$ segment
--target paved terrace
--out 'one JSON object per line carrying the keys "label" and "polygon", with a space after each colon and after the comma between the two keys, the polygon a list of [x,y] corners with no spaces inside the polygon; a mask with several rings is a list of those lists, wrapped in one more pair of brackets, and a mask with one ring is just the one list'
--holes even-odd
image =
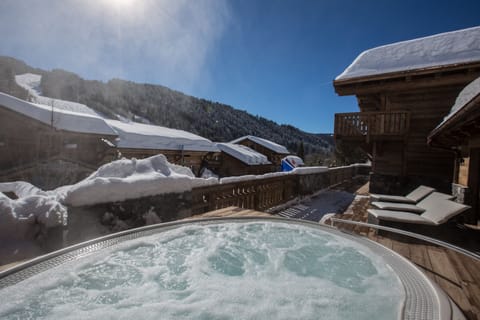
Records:
{"label": "paved terrace", "polygon": [[[419,267],[423,272],[440,286],[462,310],[468,319],[480,319],[480,262],[456,252],[416,240],[408,239],[406,237],[387,233],[380,235],[372,228],[343,224],[337,224],[338,228],[347,232],[359,234],[379,243],[407,258]],[[343,213],[337,213],[334,218],[363,222],[367,222],[367,210],[370,206],[368,192],[368,183],[357,179],[318,194],[301,202],[282,209],[276,213],[280,216],[318,221],[320,217],[318,213],[321,201],[326,201],[327,207],[333,202],[324,195],[334,192],[349,193],[351,201]],[[463,228],[452,224],[442,240],[450,241],[454,240],[455,244],[479,252],[480,248],[479,238],[480,234],[479,230]],[[192,217],[192,218],[213,217],[260,216],[272,216],[268,213],[235,207],[228,207]],[[324,223],[331,224],[328,218]],[[339,197],[345,199],[349,197]]]}

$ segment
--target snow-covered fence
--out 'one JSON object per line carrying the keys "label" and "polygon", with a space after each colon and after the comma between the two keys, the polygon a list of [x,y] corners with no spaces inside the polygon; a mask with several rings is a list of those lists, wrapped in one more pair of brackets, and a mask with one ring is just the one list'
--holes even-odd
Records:
{"label": "snow-covered fence", "polygon": [[230,206],[234,206],[262,211],[284,203],[289,201],[296,197],[314,193],[319,190],[333,186],[344,181],[349,180],[358,175],[368,175],[370,169],[370,165],[350,165],[350,166],[330,168],[324,167],[312,167],[298,168],[290,173],[273,177],[268,175],[264,178],[261,176],[252,176],[252,180],[240,179],[237,182],[223,183],[216,185],[194,188],[192,190],[192,214],[198,214]]}

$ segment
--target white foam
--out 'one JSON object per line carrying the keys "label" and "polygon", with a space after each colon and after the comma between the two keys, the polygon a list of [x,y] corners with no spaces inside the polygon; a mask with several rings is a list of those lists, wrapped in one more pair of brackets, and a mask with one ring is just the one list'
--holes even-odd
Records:
{"label": "white foam", "polygon": [[282,223],[255,223],[240,224],[230,223],[209,226],[189,225],[151,236],[126,242],[115,248],[107,249],[80,260],[50,270],[0,292],[1,296],[10,297],[0,307],[0,317],[24,318],[32,314],[51,319],[104,318],[121,319],[142,318],[147,319],[168,318],[211,319],[217,318],[254,319],[318,319],[321,314],[321,319],[372,319],[382,315],[382,319],[397,319],[403,299],[403,291],[398,279],[381,258],[372,255],[369,249],[351,241],[303,226],[293,226]]}

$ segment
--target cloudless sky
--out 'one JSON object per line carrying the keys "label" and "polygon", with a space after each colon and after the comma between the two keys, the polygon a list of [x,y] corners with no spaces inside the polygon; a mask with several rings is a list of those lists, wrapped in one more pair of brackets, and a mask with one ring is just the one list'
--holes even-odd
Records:
{"label": "cloudless sky", "polygon": [[59,68],[75,72],[84,78],[106,81],[112,78],[120,78],[137,82],[159,84],[194,96],[224,103],[283,124],[290,124],[310,132],[332,132],[334,113],[358,111],[355,97],[340,97],[335,94],[332,82],[362,51],[381,45],[480,25],[480,0],[435,1],[407,0],[396,1],[382,0],[159,0],[0,0],[1,55],[13,56],[35,67],[47,69]]}

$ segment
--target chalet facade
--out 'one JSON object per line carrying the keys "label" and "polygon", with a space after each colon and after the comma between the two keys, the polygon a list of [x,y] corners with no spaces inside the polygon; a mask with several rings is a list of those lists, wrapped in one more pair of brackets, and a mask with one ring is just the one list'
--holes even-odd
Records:
{"label": "chalet facade", "polygon": [[480,78],[477,78],[463,89],[457,98],[450,112],[443,120],[430,134],[428,138],[428,142],[430,146],[449,150],[456,155],[454,163],[453,178],[453,189],[459,201],[466,203],[472,206],[472,211],[469,218],[470,222],[476,224],[480,219]]}
{"label": "chalet facade", "polygon": [[49,188],[78,181],[102,164],[111,161],[115,155],[113,142],[117,135],[99,116],[81,114],[27,102],[0,92],[0,179],[4,181],[25,180],[44,188]]}
{"label": "chalet facade", "polygon": [[115,144],[121,156],[128,158],[144,158],[159,154],[165,155],[170,163],[181,165],[190,168],[197,177],[204,166],[215,171],[220,166],[220,151],[213,142],[207,139],[189,132],[158,126],[139,123],[131,121],[129,122],[114,120],[105,120],[115,131],[118,135]]}
{"label": "chalet facade", "polygon": [[221,164],[217,171],[218,175],[221,177],[235,176],[250,175],[259,175],[271,172],[276,171],[276,166],[271,163],[266,156],[250,148],[240,144],[226,143],[217,143],[217,147],[222,151],[221,158]]}
{"label": "chalet facade", "polygon": [[254,136],[248,135],[231,141],[231,143],[244,145],[256,151],[261,154],[265,155],[270,162],[278,169],[273,171],[279,171],[281,166],[281,160],[287,155],[291,154],[286,147],[283,146],[269,140],[261,138]]}
{"label": "chalet facade", "polygon": [[335,92],[340,95],[356,95],[360,112],[335,115],[335,140],[338,145],[347,144],[360,145],[372,158],[372,170],[370,184],[370,192],[391,193],[405,192],[421,184],[430,185],[445,192],[450,192],[455,152],[427,144],[427,137],[449,112],[461,90],[469,83],[480,75],[480,27],[476,27],[388,45],[365,51],[340,75],[334,81]]}

